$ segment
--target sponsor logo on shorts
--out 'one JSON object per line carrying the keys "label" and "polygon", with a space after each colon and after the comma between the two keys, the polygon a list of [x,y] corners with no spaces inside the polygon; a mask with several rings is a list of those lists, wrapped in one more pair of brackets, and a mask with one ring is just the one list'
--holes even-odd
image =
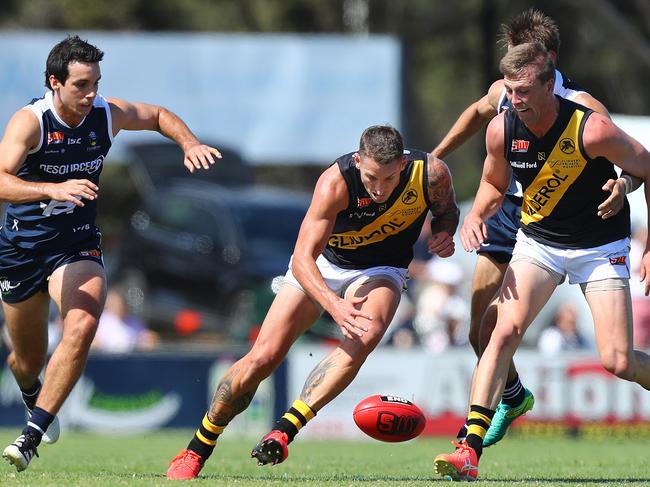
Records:
{"label": "sponsor logo on shorts", "polygon": [[618,256],[616,257],[611,257],[610,256],[609,261],[611,265],[626,265],[626,256]]}
{"label": "sponsor logo on shorts", "polygon": [[84,250],[79,252],[79,256],[86,257],[93,257],[97,258],[101,257],[101,251],[98,249],[94,249],[90,250]]}
{"label": "sponsor logo on shorts", "polygon": [[511,152],[517,152],[521,153],[523,152],[527,152],[530,144],[530,141],[527,140],[513,139],[511,145]]}
{"label": "sponsor logo on shorts", "polygon": [[16,288],[20,286],[21,285],[20,281],[19,283],[12,284],[10,280],[4,277],[0,277],[0,292],[4,295],[12,294],[11,293],[11,291]]}

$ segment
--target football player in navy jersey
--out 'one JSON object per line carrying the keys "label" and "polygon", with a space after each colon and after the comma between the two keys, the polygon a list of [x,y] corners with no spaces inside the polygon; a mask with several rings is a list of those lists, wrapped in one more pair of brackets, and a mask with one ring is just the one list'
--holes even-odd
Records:
{"label": "football player in navy jersey", "polygon": [[[487,152],[480,184],[473,206],[465,218],[460,233],[463,248],[468,252],[477,250],[486,239],[486,221],[496,210],[503,200],[513,174],[522,189],[521,225],[498,298],[497,323],[474,373],[466,440],[451,454],[440,454],[434,459],[436,471],[455,480],[475,480],[485,437],[505,385],[512,358],[527,329],[558,286],[566,279],[572,284],[579,284],[592,315],[599,358],[604,369],[620,378],[650,389],[650,354],[632,348],[632,310],[629,284],[630,208],[626,200],[622,211],[605,220],[596,212],[605,192],[604,183],[616,177],[615,165],[644,181],[646,206],[650,208],[650,153],[638,142],[615,126],[608,117],[554,94],[555,71],[553,60],[540,42],[531,42],[512,47],[501,61],[500,66],[511,107],[501,113],[490,122],[486,135]],[[650,292],[650,238],[640,262],[640,276],[645,282],[645,295]]]}
{"label": "football player in navy jersey", "polygon": [[[99,231],[95,225],[96,203],[99,192],[99,178],[105,157],[119,130],[154,130],[175,141],[184,151],[184,164],[190,172],[208,168],[221,156],[217,149],[201,144],[181,119],[163,107],[104,97],[98,94],[103,51],[76,36],[70,36],[53,47],[46,61],[45,83],[48,90],[45,96],[16,112],[9,122],[0,145],[0,201],[6,203],[4,220],[0,233],[0,288],[5,319],[12,345],[8,364],[21,390],[29,419],[20,436],[4,449],[3,456],[20,471],[27,468],[41,441],[53,444],[59,437],[56,415],[82,373],[105,301],[106,285]],[[45,365],[48,341],[47,321],[50,299],[55,302],[63,320],[62,339],[52,354],[41,383],[39,376]]]}
{"label": "football player in navy jersey", "polygon": [[[487,222],[487,238],[477,252],[477,259],[472,282],[471,301],[471,314],[469,340],[478,357],[487,344],[496,323],[496,308],[495,296],[502,284],[506,269],[511,258],[520,219],[521,191],[513,179],[501,207]],[[463,112],[443,139],[432,152],[435,156],[443,158],[459,147],[495,116],[509,106],[503,79],[493,82],[487,94],[472,104]],[[543,43],[557,67],[560,43],[560,34],[555,21],[537,9],[529,9],[502,25],[502,42],[508,48],[532,41]],[[534,404],[533,393],[523,387],[513,362],[509,371],[508,380],[503,396],[484,442],[484,446],[489,446],[501,440],[514,420],[531,409]],[[598,206],[598,215],[605,219],[614,217],[624,206],[625,195],[639,187],[641,180],[625,173],[620,178],[607,181],[603,189],[612,193]],[[579,103],[604,115],[610,116],[603,104],[566,77],[556,69],[554,91],[556,95]],[[463,425],[458,434],[458,440],[463,441],[468,425]]]}

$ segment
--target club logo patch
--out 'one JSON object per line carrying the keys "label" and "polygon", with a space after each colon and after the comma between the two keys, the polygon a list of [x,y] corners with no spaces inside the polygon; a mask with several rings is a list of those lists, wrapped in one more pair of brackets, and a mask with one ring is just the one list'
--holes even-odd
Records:
{"label": "club logo patch", "polygon": [[565,138],[560,141],[560,149],[563,153],[568,154],[575,152],[575,144],[573,140],[569,138]]}
{"label": "club logo patch", "polygon": [[402,202],[405,204],[409,205],[413,203],[417,200],[418,196],[417,190],[413,189],[409,189],[402,197]]}

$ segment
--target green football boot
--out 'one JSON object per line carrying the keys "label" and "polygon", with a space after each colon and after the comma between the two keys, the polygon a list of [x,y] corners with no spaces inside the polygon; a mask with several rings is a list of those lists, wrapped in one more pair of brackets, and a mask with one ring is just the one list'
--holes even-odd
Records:
{"label": "green football boot", "polygon": [[533,408],[535,401],[533,394],[530,390],[524,388],[525,397],[519,406],[513,407],[506,405],[501,402],[498,405],[490,426],[483,441],[483,446],[488,447],[500,441],[505,435],[511,423],[517,418],[524,415]]}

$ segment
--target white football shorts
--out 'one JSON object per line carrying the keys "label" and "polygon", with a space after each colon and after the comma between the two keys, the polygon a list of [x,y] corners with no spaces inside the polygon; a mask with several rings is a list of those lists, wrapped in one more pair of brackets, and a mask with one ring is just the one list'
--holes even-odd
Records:
{"label": "white football shorts", "polygon": [[517,241],[514,248],[512,262],[519,260],[531,260],[554,275],[560,285],[568,275],[570,284],[579,284],[610,279],[629,279],[630,275],[629,255],[630,245],[630,238],[621,239],[596,247],[581,249],[568,249],[552,247],[538,242],[524,234],[520,229],[517,234]]}
{"label": "white football shorts", "polygon": [[[320,255],[315,262],[328,287],[339,296],[344,298],[347,290],[353,283],[363,284],[369,281],[379,279],[386,279],[394,283],[398,289],[405,291],[407,287],[408,273],[408,269],[388,266],[381,266],[364,269],[347,269],[336,266]],[[292,258],[290,259],[288,271],[283,279],[283,283],[291,284],[301,290],[304,290],[293,274],[291,269],[292,265]]]}

